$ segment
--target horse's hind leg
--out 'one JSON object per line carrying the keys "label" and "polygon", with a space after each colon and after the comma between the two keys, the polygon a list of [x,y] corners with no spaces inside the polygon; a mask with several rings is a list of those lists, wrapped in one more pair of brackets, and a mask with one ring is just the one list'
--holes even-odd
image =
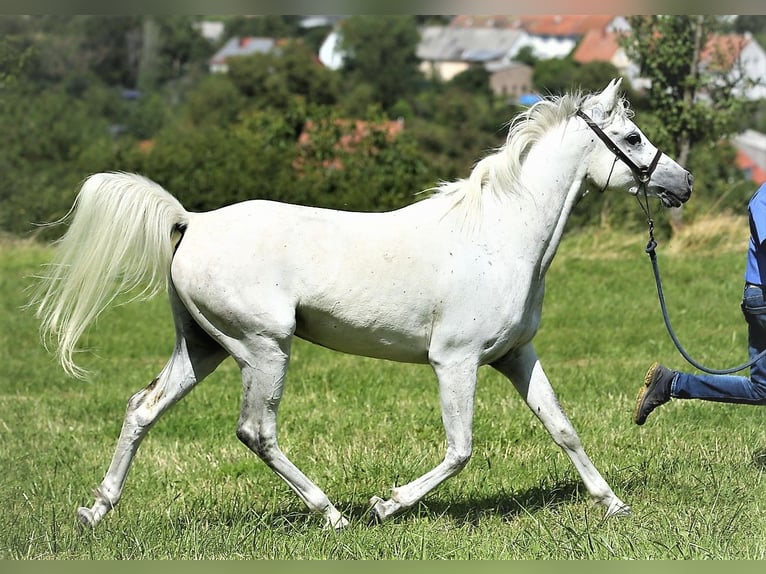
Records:
{"label": "horse's hind leg", "polygon": [[162,413],[188,393],[196,383],[212,372],[228,354],[194,324],[189,314],[175,306],[174,315],[176,320],[177,338],[174,352],[160,374],[145,388],[135,394],[129,399],[122,428],[111,463],[105,476],[98,488],[94,490],[95,497],[94,506],[78,508],[78,516],[80,523],[86,526],[95,526],[120,500],[125,482],[133,459],[144,437]]}
{"label": "horse's hind leg", "polygon": [[237,437],[288,484],[310,510],[324,514],[326,527],[339,529],[349,524],[330,501],[324,492],[300,471],[285,455],[277,444],[277,412],[282,395],[289,358],[290,337],[271,338],[264,336],[253,336],[244,344],[235,344],[239,349],[232,353],[240,364],[243,382],[243,396],[241,413],[237,430]]}
{"label": "horse's hind leg", "polygon": [[556,444],[562,448],[572,461],[592,499],[607,508],[606,516],[630,513],[630,509],[617,497],[588,457],[574,428],[562,409],[546,375],[543,370],[533,346],[529,344],[524,347],[511,353],[492,366],[509,378],[530,408],[548,431]]}

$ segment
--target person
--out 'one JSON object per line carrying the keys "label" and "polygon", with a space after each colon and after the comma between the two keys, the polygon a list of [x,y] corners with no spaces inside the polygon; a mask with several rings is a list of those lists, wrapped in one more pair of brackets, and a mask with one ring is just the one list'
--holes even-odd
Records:
{"label": "person", "polygon": [[[643,384],[637,395],[633,417],[636,425],[643,425],[651,412],[672,399],[697,399],[716,402],[761,405],[766,404],[766,358],[762,358],[750,367],[749,376],[694,374],[670,369],[656,362],[652,364],[646,373]],[[748,204],[750,235],[746,261],[744,294],[741,307],[748,326],[748,342],[750,361],[766,348],[766,182],[757,189]]]}

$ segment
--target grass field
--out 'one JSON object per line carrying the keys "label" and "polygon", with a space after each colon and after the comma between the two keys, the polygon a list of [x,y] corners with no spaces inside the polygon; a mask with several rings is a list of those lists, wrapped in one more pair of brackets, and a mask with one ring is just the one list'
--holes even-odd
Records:
{"label": "grass field", "polygon": [[[280,442],[287,455],[325,490],[352,524],[342,532],[322,531],[320,517],[310,515],[291,490],[237,440],[235,433],[241,387],[236,367],[230,359],[156,425],[140,449],[120,505],[94,531],[81,531],[74,516],[77,506],[92,503],[91,491],[100,481],[111,457],[128,396],[149,383],[165,362],[174,340],[165,298],[121,306],[107,312],[88,335],[82,362],[95,373],[88,383],[67,378],[40,346],[33,315],[21,309],[28,278],[49,255],[45,248],[17,241],[0,241],[0,501],[0,558],[15,559],[241,559],[609,559],[766,559],[766,411],[761,408],[676,400],[654,413],[643,428],[630,422],[634,398],[647,366],[655,359],[677,368],[685,367],[663,329],[643,236],[601,231],[566,238],[549,274],[543,323],[535,343],[563,406],[577,429],[588,453],[617,494],[634,509],[630,517],[604,520],[602,508],[592,506],[574,469],[508,383],[490,369],[480,371],[475,420],[474,457],[463,472],[426,497],[418,507],[379,526],[367,526],[367,500],[423,473],[442,458],[444,445],[435,380],[429,368],[347,357],[297,341],[280,415]],[[698,226],[658,249],[669,308],[680,339],[698,360],[722,368],[746,359],[746,331],[739,309],[746,221],[720,220]]]}

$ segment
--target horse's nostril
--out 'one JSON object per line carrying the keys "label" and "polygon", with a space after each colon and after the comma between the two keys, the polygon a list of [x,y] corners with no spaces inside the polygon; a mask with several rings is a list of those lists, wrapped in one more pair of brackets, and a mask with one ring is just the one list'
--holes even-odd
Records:
{"label": "horse's nostril", "polygon": [[690,188],[691,186],[692,188],[694,180],[694,176],[689,172],[687,172],[687,182]]}

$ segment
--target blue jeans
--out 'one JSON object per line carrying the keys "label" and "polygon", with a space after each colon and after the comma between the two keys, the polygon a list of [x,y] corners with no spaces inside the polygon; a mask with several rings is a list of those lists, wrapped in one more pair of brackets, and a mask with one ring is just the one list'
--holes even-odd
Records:
{"label": "blue jeans", "polygon": [[[750,376],[693,374],[678,372],[671,383],[671,397],[682,399],[700,399],[710,401],[758,405],[766,405],[766,357],[753,365],[750,369]],[[743,293],[742,310],[748,325],[748,338],[749,354],[751,359],[766,349],[766,287],[747,284]]]}

